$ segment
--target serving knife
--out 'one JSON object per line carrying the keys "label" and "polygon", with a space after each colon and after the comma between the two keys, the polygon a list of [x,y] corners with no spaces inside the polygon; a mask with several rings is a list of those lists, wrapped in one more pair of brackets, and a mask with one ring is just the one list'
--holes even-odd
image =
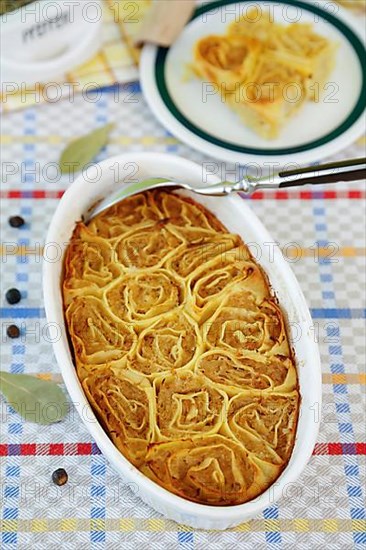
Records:
{"label": "serving knife", "polygon": [[286,171],[282,171],[273,176],[256,179],[245,177],[236,182],[229,182],[225,181],[207,186],[198,187],[184,182],[173,181],[162,178],[151,178],[143,181],[126,184],[120,189],[104,199],[87,212],[84,216],[85,224],[102,212],[128,197],[145,191],[159,188],[174,189],[184,189],[201,195],[212,196],[225,196],[235,192],[249,195],[258,190],[279,189],[300,186],[308,184],[312,185],[361,180],[366,179],[366,158],[361,158],[330,163]]}

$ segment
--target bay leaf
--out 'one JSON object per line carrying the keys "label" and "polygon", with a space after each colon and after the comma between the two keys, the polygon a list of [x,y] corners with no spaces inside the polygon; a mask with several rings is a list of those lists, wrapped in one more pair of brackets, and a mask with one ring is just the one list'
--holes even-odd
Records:
{"label": "bay leaf", "polygon": [[107,144],[110,132],[115,124],[109,123],[69,143],[61,155],[59,162],[60,169],[62,174],[66,174],[72,172],[82,170],[85,166],[87,164],[92,161],[102,148]]}
{"label": "bay leaf", "polygon": [[10,406],[26,420],[45,425],[60,421],[68,413],[68,404],[65,394],[57,384],[51,381],[46,381],[33,376],[21,374],[13,374],[0,371],[0,389]]}

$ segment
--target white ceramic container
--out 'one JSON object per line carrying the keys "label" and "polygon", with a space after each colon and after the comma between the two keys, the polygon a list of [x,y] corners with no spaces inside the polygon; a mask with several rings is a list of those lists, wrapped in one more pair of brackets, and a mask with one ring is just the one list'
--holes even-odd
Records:
{"label": "white ceramic container", "polygon": [[76,66],[81,64],[94,55],[101,45],[100,31],[102,22],[102,8],[100,0],[38,0],[8,13],[0,17],[1,29],[1,80],[2,84],[30,85],[39,82],[50,82],[53,78],[61,77]]}
{"label": "white ceramic container", "polygon": [[[133,178],[161,177],[186,181],[198,185],[202,184],[203,171],[202,166],[182,158],[171,155],[151,153],[127,153],[107,160],[94,167],[93,172],[79,176],[64,195],[60,201],[50,225],[46,241],[43,277],[45,308],[48,322],[58,324],[61,328],[62,337],[54,344],[54,352],[70,397],[91,435],[105,456],[116,470],[129,482],[141,499],[166,517],[195,528],[212,529],[224,529],[234,526],[254,517],[280,498],[293,493],[293,484],[300,476],[311,456],[318,433],[321,404],[321,371],[318,347],[314,340],[311,317],[300,287],[290,267],[279,249],[268,244],[275,242],[248,205],[238,196],[215,198],[201,197],[195,194],[194,199],[205,205],[232,231],[241,235],[269,276],[270,282],[287,316],[291,341],[296,356],[301,396],[301,405],[295,446],[289,463],[275,483],[255,500],[239,505],[224,507],[214,507],[191,502],[169,492],[144,476],[119,452],[95,418],[78,380],[73,363],[65,328],[61,296],[62,254],[71,236],[75,224],[93,203]],[[217,183],[217,176],[207,176],[205,183]]]}

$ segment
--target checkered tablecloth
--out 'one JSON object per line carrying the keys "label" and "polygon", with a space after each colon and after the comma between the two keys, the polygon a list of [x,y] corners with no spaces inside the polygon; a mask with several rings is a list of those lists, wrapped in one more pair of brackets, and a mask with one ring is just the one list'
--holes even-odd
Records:
{"label": "checkered tablecloth", "polygon": [[[364,329],[366,312],[364,292],[365,236],[365,189],[361,182],[328,187],[256,194],[249,203],[282,247],[297,276],[311,309],[322,358],[324,407],[320,433],[313,457],[298,482],[292,485],[278,503],[267,508],[261,516],[224,532],[194,530],[167,520],[142,503],[130,490],[127,483],[114,472],[93,441],[73,408],[63,422],[47,427],[24,421],[2,402],[1,464],[2,484],[2,547],[7,550],[15,548],[45,550],[71,549],[146,550],[236,549],[359,550],[365,547],[364,470],[366,448],[364,430],[365,346]],[[60,381],[60,374],[46,333],[41,284],[41,249],[50,220],[62,194],[69,184],[69,176],[59,177],[54,165],[68,140],[112,120],[116,125],[111,141],[98,160],[123,152],[145,150],[174,153],[201,162],[207,159],[176,140],[157,123],[142,97],[138,85],[132,85],[127,89],[106,88],[95,103],[77,95],[73,104],[67,101],[30,108],[6,115],[3,120],[2,152],[3,168],[9,174],[1,190],[2,208],[1,228],[3,241],[1,307],[3,369],[15,373],[30,373]],[[62,488],[51,483],[51,473],[60,466],[68,470],[69,482]],[[5,303],[4,294],[9,287],[19,287],[23,300],[15,307]],[[363,156],[366,142],[361,140],[342,153],[343,157]],[[5,335],[6,325],[16,322],[22,331],[22,338],[10,341]],[[14,230],[7,223],[8,216],[18,214],[25,218],[26,226]]]}

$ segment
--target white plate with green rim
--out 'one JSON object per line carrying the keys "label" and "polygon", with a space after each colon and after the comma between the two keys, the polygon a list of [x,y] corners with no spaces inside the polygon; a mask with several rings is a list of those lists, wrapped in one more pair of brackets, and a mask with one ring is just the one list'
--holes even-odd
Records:
{"label": "white plate with green rim", "polygon": [[199,38],[211,34],[224,34],[228,25],[253,5],[252,1],[219,0],[199,6],[178,40],[168,49],[147,44],[143,49],[140,66],[140,76],[143,93],[151,109],[160,122],[177,138],[203,153],[225,161],[243,164],[254,163],[284,164],[293,162],[304,163],[314,162],[341,150],[360,137],[365,130],[366,82],[365,53],[365,36],[354,16],[332,2],[326,3],[327,10],[319,8],[319,2],[296,0],[256,1],[255,5],[263,4],[263,9],[272,8],[275,22],[288,24],[292,22],[311,23],[315,32],[328,38],[338,44],[335,67],[317,103],[306,102],[302,109],[287,122],[279,137],[273,140],[266,140],[244,125],[236,113],[222,102],[218,94],[202,94],[202,81],[195,78],[187,79],[187,65],[192,62],[194,45]]}

